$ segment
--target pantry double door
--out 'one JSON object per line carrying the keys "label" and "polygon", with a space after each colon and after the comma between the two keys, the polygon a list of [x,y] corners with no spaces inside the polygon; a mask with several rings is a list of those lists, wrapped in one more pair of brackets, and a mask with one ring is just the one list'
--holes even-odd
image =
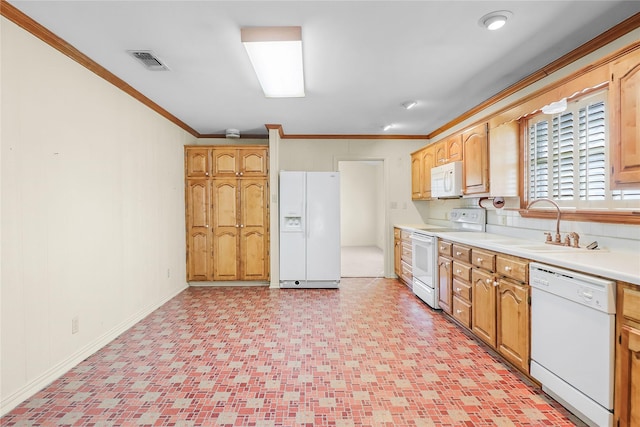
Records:
{"label": "pantry double door", "polygon": [[[204,156],[200,146],[191,153],[187,147],[187,230],[188,234],[187,249],[187,280],[192,281],[260,281],[267,280],[269,275],[268,238],[268,187],[266,175],[266,147],[252,151],[248,148],[239,149],[235,154],[240,158],[251,156],[264,157],[263,161],[253,163],[265,165],[264,176],[252,169],[245,173],[245,169],[240,168],[238,172],[219,174],[208,172],[199,177],[189,177],[189,158]],[[217,149],[213,148],[205,157],[215,163]]]}

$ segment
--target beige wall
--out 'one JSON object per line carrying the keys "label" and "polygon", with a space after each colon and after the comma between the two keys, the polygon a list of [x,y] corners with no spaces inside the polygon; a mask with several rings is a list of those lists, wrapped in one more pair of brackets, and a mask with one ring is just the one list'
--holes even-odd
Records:
{"label": "beige wall", "polygon": [[[3,18],[1,24],[1,210],[1,401],[3,413],[86,357],[186,287],[185,260],[183,145],[193,143],[195,138],[108,83]],[[71,334],[73,317],[79,319],[79,333]]]}

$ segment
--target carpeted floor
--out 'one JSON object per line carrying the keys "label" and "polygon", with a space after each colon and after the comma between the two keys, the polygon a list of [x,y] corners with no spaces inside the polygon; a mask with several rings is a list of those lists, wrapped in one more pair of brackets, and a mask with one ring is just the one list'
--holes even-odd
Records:
{"label": "carpeted floor", "polygon": [[370,426],[574,426],[569,414],[447,319],[415,298],[406,287],[393,279],[343,279],[339,289],[276,290],[263,287],[189,288],[0,420],[2,426]]}
{"label": "carpeted floor", "polygon": [[341,277],[384,277],[384,268],[383,249],[373,246],[343,246],[341,249]]}

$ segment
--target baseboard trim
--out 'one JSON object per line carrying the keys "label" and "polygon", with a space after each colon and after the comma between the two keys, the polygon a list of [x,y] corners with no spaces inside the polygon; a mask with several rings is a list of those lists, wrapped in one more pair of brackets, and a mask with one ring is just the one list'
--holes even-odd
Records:
{"label": "baseboard trim", "polygon": [[84,360],[95,353],[157,309],[185,290],[187,285],[159,302],[147,307],[130,317],[95,340],[52,367],[10,395],[5,398],[0,400],[0,416],[4,416],[23,402],[70,370]]}

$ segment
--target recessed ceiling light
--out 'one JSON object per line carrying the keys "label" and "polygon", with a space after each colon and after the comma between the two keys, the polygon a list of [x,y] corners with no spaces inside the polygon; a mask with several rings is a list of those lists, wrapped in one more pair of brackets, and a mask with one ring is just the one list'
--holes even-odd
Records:
{"label": "recessed ceiling light", "polygon": [[509,18],[513,15],[511,11],[502,10],[500,11],[495,11],[485,15],[478,21],[479,25],[489,30],[493,31],[502,28],[506,23]]}
{"label": "recessed ceiling light", "polygon": [[382,127],[383,131],[387,131],[391,129],[393,126],[393,124],[388,124]]}
{"label": "recessed ceiling light", "polygon": [[415,101],[409,101],[402,103],[402,106],[406,109],[408,110],[414,107],[418,104],[418,102],[414,100]]}

